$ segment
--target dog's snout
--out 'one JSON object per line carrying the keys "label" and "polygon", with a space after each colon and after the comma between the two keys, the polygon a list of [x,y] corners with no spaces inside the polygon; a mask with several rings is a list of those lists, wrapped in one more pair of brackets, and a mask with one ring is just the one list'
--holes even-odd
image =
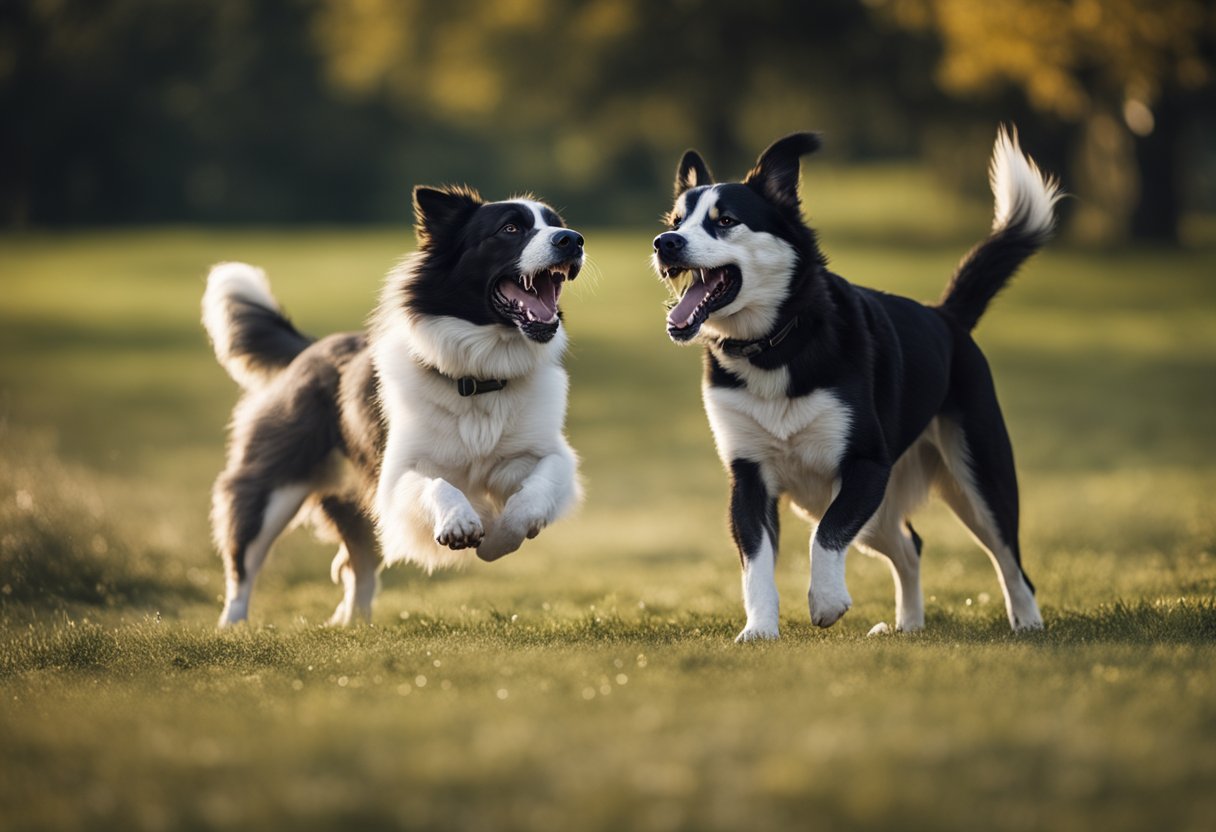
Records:
{"label": "dog's snout", "polygon": [[572,230],[564,229],[553,234],[551,242],[554,247],[561,249],[582,248],[584,244],[584,239],[581,234]]}
{"label": "dog's snout", "polygon": [[653,244],[656,251],[661,255],[673,255],[682,252],[686,244],[685,238],[680,234],[673,232],[666,232],[657,236],[654,240]]}

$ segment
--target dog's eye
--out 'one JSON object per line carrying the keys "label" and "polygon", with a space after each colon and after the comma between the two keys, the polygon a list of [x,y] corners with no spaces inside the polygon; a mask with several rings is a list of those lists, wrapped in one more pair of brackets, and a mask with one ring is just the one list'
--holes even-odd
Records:
{"label": "dog's eye", "polygon": [[737,220],[727,215],[722,215],[716,221],[716,225],[723,228],[731,227],[737,224]]}
{"label": "dog's eye", "polygon": [[672,217],[669,224],[671,229],[674,230],[679,228],[683,221],[683,217]]}
{"label": "dog's eye", "polygon": [[500,229],[499,233],[510,234],[515,234],[519,233],[519,228],[516,224],[512,223],[507,223]]}

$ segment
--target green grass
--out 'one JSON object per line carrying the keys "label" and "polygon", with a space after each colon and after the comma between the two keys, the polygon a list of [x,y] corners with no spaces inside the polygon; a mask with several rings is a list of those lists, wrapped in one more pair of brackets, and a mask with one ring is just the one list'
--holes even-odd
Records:
{"label": "green grass", "polygon": [[[267,267],[278,294],[302,328],[315,333],[358,327],[373,303],[381,276],[411,241],[401,230],[207,231],[184,229],[0,237],[0,815],[5,829],[420,828],[586,829],[891,828],[938,829],[1209,829],[1216,806],[1216,332],[1216,251],[1086,252],[1057,245],[1032,263],[981,326],[1019,455],[1027,568],[1038,587],[1048,629],[1016,638],[1008,632],[995,575],[980,552],[941,509],[924,511],[926,633],[865,638],[873,623],[893,620],[893,585],[884,565],[855,554],[848,563],[854,610],[828,632],[810,627],[805,606],[807,528],[786,515],[778,579],[784,603],[782,642],[738,647],[730,641],[742,623],[737,568],[724,521],[725,484],[699,404],[698,354],[669,345],[662,329],[662,291],[646,268],[649,232],[587,233],[595,265],[567,296],[572,384],[569,430],[588,482],[586,507],[501,563],[428,578],[407,566],[386,572],[373,626],[338,632],[320,626],[338,600],[326,573],[331,552],[299,531],[284,540],[259,583],[251,628],[214,632],[222,575],[206,529],[209,484],[222,462],[223,427],[237,391],[213,361],[196,318],[207,263],[242,258]],[[863,179],[827,179],[812,207],[836,269],[857,281],[931,300],[984,222],[984,212],[945,199],[921,221],[894,207],[924,183],[913,177],[887,202]]]}

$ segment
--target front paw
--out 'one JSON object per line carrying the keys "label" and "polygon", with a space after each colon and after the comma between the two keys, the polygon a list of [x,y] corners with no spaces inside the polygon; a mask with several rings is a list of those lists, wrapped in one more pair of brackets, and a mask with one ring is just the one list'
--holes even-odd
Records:
{"label": "front paw", "polygon": [[736,636],[735,643],[743,643],[775,640],[779,638],[779,633],[778,629],[775,625],[771,626],[754,625],[750,623]]}
{"label": "front paw", "polygon": [[505,515],[496,523],[492,525],[477,549],[477,556],[484,561],[491,562],[496,560],[519,549],[525,539],[535,537],[539,532],[539,528],[524,527],[512,522]]}
{"label": "front paw", "polygon": [[851,607],[851,598],[846,590],[841,588],[834,592],[824,591],[816,594],[813,587],[808,596],[808,602],[812,623],[819,627],[824,628],[830,627],[840,619]]}
{"label": "front paw", "polygon": [[436,526],[434,531],[436,543],[455,550],[478,547],[484,537],[484,530],[480,519],[470,506],[466,505],[450,509]]}

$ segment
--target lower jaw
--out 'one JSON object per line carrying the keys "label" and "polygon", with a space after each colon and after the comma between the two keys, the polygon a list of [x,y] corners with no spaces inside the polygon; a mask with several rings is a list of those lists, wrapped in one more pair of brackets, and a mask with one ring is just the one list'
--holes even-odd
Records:
{"label": "lower jaw", "polygon": [[530,341],[539,344],[548,344],[557,334],[557,329],[563,325],[561,320],[552,321],[550,325],[540,321],[525,321],[513,319],[510,324]]}
{"label": "lower jaw", "polygon": [[551,323],[544,323],[532,321],[517,323],[519,329],[528,339],[538,343],[546,343],[553,339],[557,332],[560,325],[560,321],[555,321]]}
{"label": "lower jaw", "polygon": [[668,326],[667,331],[670,339],[678,343],[686,343],[694,339],[701,329],[704,322],[702,321],[683,328]]}

